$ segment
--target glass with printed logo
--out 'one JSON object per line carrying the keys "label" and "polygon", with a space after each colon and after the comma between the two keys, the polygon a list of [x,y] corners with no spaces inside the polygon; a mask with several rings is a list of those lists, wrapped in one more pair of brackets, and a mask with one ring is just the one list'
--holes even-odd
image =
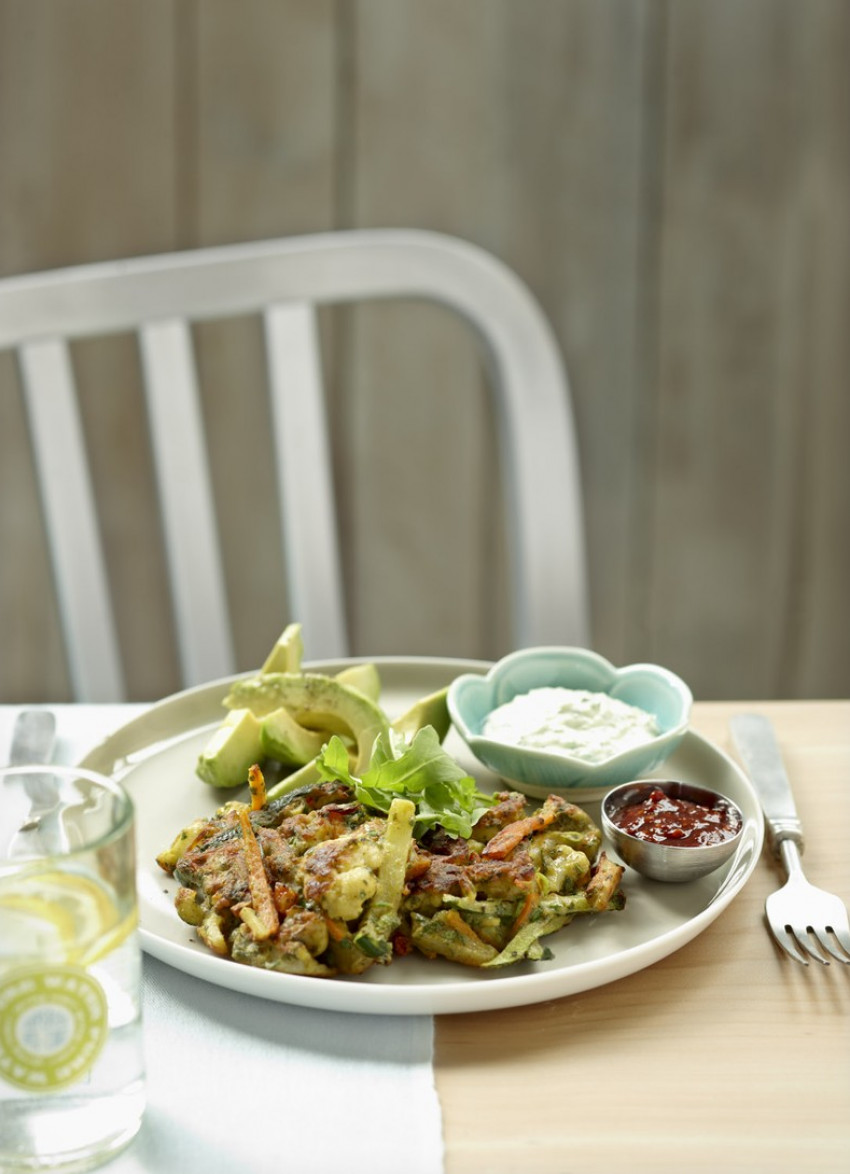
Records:
{"label": "glass with printed logo", "polygon": [[41,1170],[84,1171],[107,1160],[137,1135],[144,1109],[144,1070],[141,1032],[140,971],[135,874],[134,813],[130,798],[118,783],[92,772],[72,767],[20,766],[0,770],[0,1170],[8,1173]]}

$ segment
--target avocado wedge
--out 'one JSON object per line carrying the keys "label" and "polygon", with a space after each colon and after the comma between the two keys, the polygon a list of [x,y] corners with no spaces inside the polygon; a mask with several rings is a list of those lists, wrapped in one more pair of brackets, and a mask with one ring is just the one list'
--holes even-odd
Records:
{"label": "avocado wedge", "polygon": [[270,758],[285,765],[302,766],[317,756],[330,735],[329,732],[309,729],[294,719],[288,709],[281,707],[262,719],[260,723],[260,743],[262,756]]}
{"label": "avocado wedge", "polygon": [[358,690],[375,703],[379,702],[382,687],[379,672],[376,665],[372,663],[362,663],[349,666],[337,673],[335,679],[342,683]]}
{"label": "avocado wedge", "polygon": [[262,723],[247,707],[232,710],[215,732],[199,757],[196,767],[197,776],[210,786],[228,788],[246,783],[249,768],[261,758],[261,735]]}
{"label": "avocado wedge", "polygon": [[257,718],[264,718],[280,708],[285,708],[296,722],[317,729],[348,733],[356,745],[355,772],[360,774],[368,765],[376,736],[388,730],[388,719],[381,709],[365,695],[333,678],[316,673],[273,673],[234,682],[224,704],[231,709],[249,709]]}
{"label": "avocado wedge", "polygon": [[[260,671],[260,675],[278,672],[295,673],[300,672],[302,667],[303,651],[302,624],[293,622],[286,627],[269,653]],[[362,692],[374,702],[378,702],[381,690],[381,682],[377,667],[371,663],[363,663],[348,666],[335,675],[336,679]]]}
{"label": "avocado wedge", "polygon": [[[388,719],[379,705],[382,685],[377,665],[367,662],[347,666],[334,676],[301,670],[303,652],[302,625],[296,622],[287,625],[266,658],[259,675],[235,681],[223,705],[231,711],[200,754],[195,772],[204,782],[216,787],[236,787],[245,784],[249,767],[271,759],[296,770],[277,786],[288,788],[318,778],[315,761],[328,739],[337,733],[348,743],[352,770],[361,774],[368,766],[376,737],[389,729]],[[421,699],[392,723],[392,728],[409,739],[423,726],[432,725],[442,741],[451,725],[446,702],[447,688]]]}
{"label": "avocado wedge", "polygon": [[425,726],[432,726],[437,732],[440,742],[444,740],[451,726],[451,721],[447,704],[448,686],[422,698],[391,723],[393,729],[409,738]]}
{"label": "avocado wedge", "polygon": [[261,669],[261,674],[273,672],[300,672],[303,653],[302,627],[300,623],[290,623],[284,630],[269,653]]}

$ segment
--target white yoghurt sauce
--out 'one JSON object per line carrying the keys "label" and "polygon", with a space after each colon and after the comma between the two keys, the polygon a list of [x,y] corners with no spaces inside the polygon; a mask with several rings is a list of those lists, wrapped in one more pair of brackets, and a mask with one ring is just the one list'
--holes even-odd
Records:
{"label": "white yoghurt sauce", "polygon": [[518,746],[557,753],[593,764],[603,761],[627,749],[644,744],[660,733],[655,715],[600,692],[547,686],[533,689],[494,709],[485,720],[482,731],[484,737]]}

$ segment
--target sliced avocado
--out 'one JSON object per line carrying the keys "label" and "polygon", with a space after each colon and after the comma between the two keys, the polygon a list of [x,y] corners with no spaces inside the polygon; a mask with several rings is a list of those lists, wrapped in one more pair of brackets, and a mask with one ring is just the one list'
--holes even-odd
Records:
{"label": "sliced avocado", "polygon": [[314,785],[322,780],[317,764],[316,758],[300,767],[267,790],[267,800],[277,799],[285,794],[290,794],[302,787]]}
{"label": "sliced avocado", "polygon": [[289,711],[296,722],[323,730],[337,730],[341,725],[357,744],[354,772],[361,775],[368,765],[376,736],[388,731],[388,720],[380,708],[362,693],[330,677],[314,673],[273,673],[234,682],[224,705],[231,709],[249,708],[259,719],[282,707]]}
{"label": "sliced avocado", "polygon": [[273,647],[261,669],[261,673],[282,672],[300,672],[303,653],[302,627],[300,623],[290,623],[285,629]]}
{"label": "sliced avocado", "polygon": [[336,674],[335,679],[358,690],[374,702],[379,702],[381,689],[381,682],[379,672],[376,666],[371,663],[364,663],[350,666]]}
{"label": "sliced avocado", "polygon": [[246,782],[249,768],[262,758],[261,739],[261,722],[247,707],[232,710],[215,732],[199,757],[196,767],[196,774],[210,786],[228,788],[242,785]]}
{"label": "sliced avocado", "polygon": [[393,729],[409,738],[423,727],[430,725],[435,729],[442,743],[452,725],[447,705],[448,686],[422,698],[403,714],[391,723]]}
{"label": "sliced avocado", "polygon": [[318,730],[308,729],[295,720],[287,709],[281,707],[262,719],[260,739],[263,754],[283,764],[299,766],[306,764],[317,756],[330,735]]}

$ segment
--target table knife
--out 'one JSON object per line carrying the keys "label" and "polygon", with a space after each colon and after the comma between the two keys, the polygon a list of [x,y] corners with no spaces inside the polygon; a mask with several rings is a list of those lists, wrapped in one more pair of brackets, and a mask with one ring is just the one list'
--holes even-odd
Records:
{"label": "table knife", "polygon": [[9,765],[16,766],[44,763],[49,763],[55,739],[55,716],[50,710],[23,710],[18,716],[15,723],[9,755]]}
{"label": "table knife", "polygon": [[789,781],[772,725],[768,718],[758,714],[739,714],[731,718],[730,727],[735,744],[761,802],[771,847],[776,855],[779,851],[779,846],[783,840],[793,840],[802,852],[803,834]]}
{"label": "table knife", "polygon": [[[63,843],[63,834],[56,820],[57,796],[55,781],[48,775],[25,775],[25,788],[31,804],[28,816],[17,832],[9,848],[9,855],[37,855],[47,850],[47,832],[51,832],[59,843]],[[48,765],[53,751],[55,736],[55,716],[50,710],[23,710],[18,716],[14,727],[9,755],[9,764],[12,768],[32,765]]]}

